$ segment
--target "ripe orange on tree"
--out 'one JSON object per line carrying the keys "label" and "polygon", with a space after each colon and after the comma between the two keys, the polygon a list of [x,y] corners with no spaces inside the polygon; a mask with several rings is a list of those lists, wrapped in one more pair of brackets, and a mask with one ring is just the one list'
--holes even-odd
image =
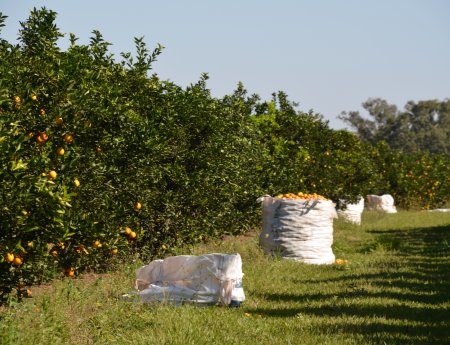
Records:
{"label": "ripe orange on tree", "polygon": [[73,182],[73,183],[75,187],[79,187],[80,185],[80,181],[78,179],[74,179]]}
{"label": "ripe orange on tree", "polygon": [[55,123],[59,125],[62,125],[63,123],[63,118],[59,116],[55,118]]}
{"label": "ripe orange on tree", "polygon": [[66,133],[63,137],[63,139],[66,143],[71,144],[73,141],[73,135],[69,133]]}
{"label": "ripe orange on tree", "polygon": [[49,180],[53,180],[56,179],[57,175],[57,172],[53,170],[51,170],[48,174],[48,176],[47,174]]}
{"label": "ripe orange on tree", "polygon": [[66,153],[65,152],[64,148],[61,147],[56,150],[57,155],[62,156]]}
{"label": "ripe orange on tree", "polygon": [[135,210],[137,211],[141,209],[142,208],[142,204],[139,202],[135,202],[134,207]]}
{"label": "ripe orange on tree", "polygon": [[22,258],[16,256],[13,261],[13,264],[17,266],[18,266],[22,265],[23,261]]}
{"label": "ripe orange on tree", "polygon": [[39,143],[45,143],[48,139],[48,135],[44,132],[40,132],[36,138],[36,141]]}
{"label": "ripe orange on tree", "polygon": [[13,262],[15,257],[13,256],[15,255],[9,252],[5,254],[5,260],[7,263],[11,263]]}

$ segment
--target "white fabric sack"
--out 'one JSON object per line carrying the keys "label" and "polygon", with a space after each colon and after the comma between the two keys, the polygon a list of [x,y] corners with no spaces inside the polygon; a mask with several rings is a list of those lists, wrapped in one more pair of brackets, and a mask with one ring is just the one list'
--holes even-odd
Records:
{"label": "white fabric sack", "polygon": [[360,197],[357,202],[358,203],[352,204],[353,203],[348,203],[344,200],[340,200],[339,204],[339,208],[337,211],[338,217],[345,220],[345,221],[360,225],[361,223],[361,216],[364,209],[364,198]]}
{"label": "white fabric sack", "polygon": [[332,201],[316,199],[307,200],[303,199],[293,199],[273,198],[269,196],[265,196],[258,199],[262,204],[262,212],[263,228],[260,237],[260,244],[265,252],[274,255],[280,255],[282,258],[295,260],[310,264],[331,264],[335,262],[335,257],[332,251],[333,235],[333,219],[337,217],[336,211]]}
{"label": "white fabric sack", "polygon": [[371,210],[376,210],[388,213],[397,213],[396,207],[394,205],[394,198],[389,194],[385,194],[381,196],[373,195],[367,195],[367,204],[368,202],[367,208]]}
{"label": "white fabric sack", "polygon": [[223,305],[238,304],[246,299],[242,285],[242,261],[239,254],[228,254],[214,253],[197,256],[185,255],[169,257],[163,260],[154,260],[149,265],[143,266],[136,270],[136,290],[126,297],[138,296],[138,299],[142,302],[164,301],[177,304],[182,303],[189,303],[201,305],[210,305],[219,304]]}

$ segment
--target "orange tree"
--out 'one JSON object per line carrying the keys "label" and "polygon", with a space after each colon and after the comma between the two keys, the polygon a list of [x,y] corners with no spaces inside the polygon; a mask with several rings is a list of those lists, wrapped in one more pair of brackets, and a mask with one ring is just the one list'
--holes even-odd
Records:
{"label": "orange tree", "polygon": [[370,157],[376,163],[378,178],[374,192],[379,194],[386,193],[392,194],[398,205],[407,208],[417,208],[426,209],[440,207],[448,203],[450,192],[450,158],[444,154],[416,153],[405,153],[398,150],[392,150],[385,143],[381,142],[376,145],[370,153]]}
{"label": "orange tree", "polygon": [[318,114],[298,112],[295,108],[296,104],[289,101],[284,93],[280,92],[274,95],[273,101],[255,105],[255,114],[253,118],[260,135],[259,142],[264,151],[264,158],[258,169],[264,176],[262,183],[263,189],[271,194],[293,192],[318,193],[336,201],[344,199],[354,202],[359,195],[364,195],[373,189],[377,178],[375,166],[367,153],[369,146],[364,144],[353,134],[346,131],[336,131],[329,128],[327,123]]}
{"label": "orange tree", "polygon": [[0,271],[1,290],[8,294],[13,287],[32,284],[48,275],[51,267],[73,276],[78,271],[86,268],[103,269],[122,252],[134,252],[145,257],[168,254],[176,246],[201,240],[207,236],[244,231],[254,220],[258,180],[253,173],[253,168],[260,152],[253,144],[254,129],[246,116],[223,100],[212,98],[206,86],[206,76],[186,89],[158,79],[155,75],[148,77],[148,72],[163,47],[149,52],[141,39],[135,39],[137,51],[136,57],[124,53],[122,62],[115,62],[99,32],[95,32],[89,45],[77,45],[75,35],[70,35],[70,47],[64,52],[56,44],[62,35],[54,23],[57,14],[44,8],[32,11],[20,30],[18,46],[1,40],[0,66],[2,78],[0,86],[0,158],[3,166],[0,199],[1,212]]}

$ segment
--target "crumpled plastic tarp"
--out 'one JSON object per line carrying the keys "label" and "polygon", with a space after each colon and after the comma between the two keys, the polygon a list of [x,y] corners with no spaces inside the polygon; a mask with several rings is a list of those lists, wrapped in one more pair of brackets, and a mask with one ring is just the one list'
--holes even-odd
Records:
{"label": "crumpled plastic tarp", "polygon": [[128,299],[135,299],[141,302],[160,302],[164,301],[177,304],[186,303],[201,305],[223,305],[238,306],[246,299],[242,285],[242,260],[239,254],[212,253],[198,256],[188,255],[175,256],[152,261],[149,265],[143,266],[136,270],[136,277],[135,290],[124,296]]}

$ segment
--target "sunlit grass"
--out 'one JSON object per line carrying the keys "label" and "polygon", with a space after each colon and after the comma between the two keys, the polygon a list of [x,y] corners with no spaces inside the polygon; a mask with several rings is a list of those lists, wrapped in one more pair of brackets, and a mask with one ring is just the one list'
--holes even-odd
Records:
{"label": "sunlit grass", "polygon": [[363,225],[359,226],[336,220],[334,228],[335,243],[333,249],[336,257],[348,260],[350,264],[318,266],[271,258],[264,255],[258,246],[258,234],[218,240],[197,247],[183,254],[199,254],[217,252],[240,253],[243,259],[244,287],[247,299],[241,308],[204,307],[157,305],[145,305],[122,301],[120,296],[132,288],[135,269],[140,263],[125,262],[120,271],[104,275],[86,275],[80,279],[56,281],[50,285],[33,289],[34,297],[4,309],[0,314],[0,344],[270,344],[444,344],[449,342],[450,316],[450,280],[448,272],[450,265],[450,214],[422,212],[400,212],[396,215],[366,212],[363,216]]}

